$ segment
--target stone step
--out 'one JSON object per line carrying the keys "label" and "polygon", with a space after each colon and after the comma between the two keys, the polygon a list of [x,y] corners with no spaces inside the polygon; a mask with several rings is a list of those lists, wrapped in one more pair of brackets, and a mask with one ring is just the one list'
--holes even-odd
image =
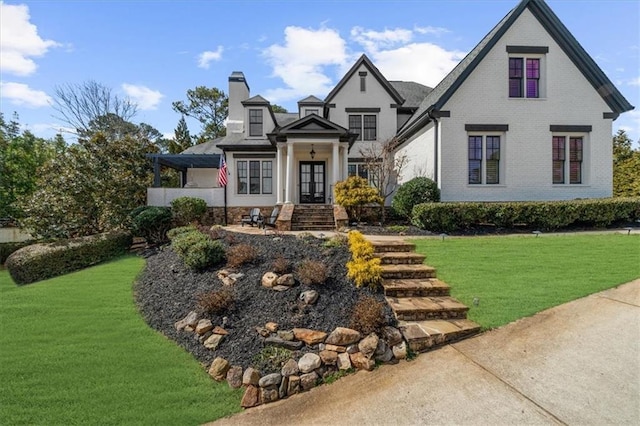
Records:
{"label": "stone step", "polygon": [[395,264],[391,265],[381,265],[382,269],[382,279],[413,279],[432,278],[436,278],[436,269],[430,266],[419,264],[421,265],[405,264]]}
{"label": "stone step", "polygon": [[292,217],[292,222],[329,222],[333,223],[335,221],[334,220],[333,216],[322,217],[314,216],[303,216],[299,217]]}
{"label": "stone step", "polygon": [[442,345],[451,343],[476,334],[480,331],[480,326],[471,320],[465,319],[454,319],[452,320],[429,320],[413,322],[399,321],[399,327],[411,350],[415,352],[421,352]]}
{"label": "stone step", "polygon": [[421,264],[425,261],[425,256],[417,253],[411,252],[383,252],[381,253],[374,253],[374,256],[380,258],[383,265],[390,264]]}
{"label": "stone step", "polygon": [[374,248],[374,252],[378,253],[391,252],[413,252],[415,249],[415,244],[402,241],[372,241]]}
{"label": "stone step", "polygon": [[429,278],[427,279],[389,279],[383,280],[382,286],[383,286],[385,296],[400,298],[405,297],[416,297],[420,296],[427,297],[436,297],[449,296],[450,292],[450,287],[445,283],[435,278]]}
{"label": "stone step", "polygon": [[465,319],[469,308],[455,299],[449,296],[437,297],[425,297],[421,296],[400,298],[387,296],[386,299],[398,320],[411,321],[418,321],[440,319]]}
{"label": "stone step", "polygon": [[313,231],[311,230],[320,231],[330,231],[335,230],[335,224],[302,224],[298,225],[292,223],[291,228],[292,231]]}

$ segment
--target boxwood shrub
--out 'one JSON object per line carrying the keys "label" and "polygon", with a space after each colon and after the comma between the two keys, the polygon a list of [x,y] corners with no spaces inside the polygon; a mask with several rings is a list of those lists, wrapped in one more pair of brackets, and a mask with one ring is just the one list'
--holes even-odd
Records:
{"label": "boxwood shrub", "polygon": [[4,264],[9,255],[21,248],[29,245],[34,243],[32,241],[23,241],[19,242],[12,242],[0,243],[0,264]]}
{"label": "boxwood shrub", "polygon": [[50,278],[88,267],[125,253],[131,245],[132,238],[130,233],[123,231],[114,231],[112,232],[42,244],[34,244],[21,248],[9,256],[5,265],[16,284],[22,285]]}
{"label": "boxwood shrub", "polygon": [[181,227],[169,231],[168,235],[171,240],[171,247],[189,268],[196,270],[202,270],[208,267],[216,265],[222,262],[225,257],[225,248],[219,240],[213,240],[208,236],[199,231],[193,227]]}
{"label": "boxwood shrub", "polygon": [[560,229],[572,226],[606,227],[620,221],[640,220],[640,198],[630,198],[591,199],[581,200],[538,202],[496,202],[478,203],[474,202],[454,203],[450,202],[440,203],[425,203],[416,205],[412,211],[412,223],[420,228],[437,232],[452,232],[465,230],[481,224],[490,224],[504,228],[523,226],[547,231]]}
{"label": "boxwood shrub", "polygon": [[423,203],[436,202],[440,201],[440,191],[436,183],[432,180],[426,177],[415,177],[399,187],[394,196],[392,202],[392,210],[398,215],[407,219],[411,218],[412,209],[416,205]]}
{"label": "boxwood shrub", "polygon": [[177,224],[182,225],[188,225],[188,224],[200,221],[207,210],[207,206],[205,200],[194,197],[185,197],[187,196],[174,199],[171,203],[171,207],[173,214],[173,216]]}

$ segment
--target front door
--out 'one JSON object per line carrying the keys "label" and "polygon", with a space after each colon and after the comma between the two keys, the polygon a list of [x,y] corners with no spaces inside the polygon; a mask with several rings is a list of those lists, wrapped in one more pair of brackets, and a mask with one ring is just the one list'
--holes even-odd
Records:
{"label": "front door", "polygon": [[309,161],[305,162],[300,162],[300,203],[312,203],[325,204],[325,163],[317,161]]}

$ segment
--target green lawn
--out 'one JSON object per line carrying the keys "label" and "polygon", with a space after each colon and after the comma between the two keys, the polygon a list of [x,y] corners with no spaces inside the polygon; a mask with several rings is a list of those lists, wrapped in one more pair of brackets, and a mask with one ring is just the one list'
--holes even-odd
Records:
{"label": "green lawn", "polygon": [[[640,278],[640,236],[615,234],[597,235],[577,235],[559,235],[487,237],[448,237],[443,241],[439,239],[427,239],[413,240],[417,246],[417,251],[427,256],[426,263],[437,268],[439,278],[450,285],[452,295],[470,307],[469,318],[482,325],[484,329],[497,327],[557,305]],[[479,298],[479,306],[473,307],[473,297]]]}
{"label": "green lawn", "polygon": [[0,270],[0,425],[29,424],[65,425],[74,424],[147,424],[196,425],[239,411],[240,391],[233,391],[225,384],[214,383],[195,359],[185,351],[147,326],[138,313],[132,299],[132,283],[144,264],[141,258],[129,256],[78,272],[22,287],[15,286],[6,270]]}

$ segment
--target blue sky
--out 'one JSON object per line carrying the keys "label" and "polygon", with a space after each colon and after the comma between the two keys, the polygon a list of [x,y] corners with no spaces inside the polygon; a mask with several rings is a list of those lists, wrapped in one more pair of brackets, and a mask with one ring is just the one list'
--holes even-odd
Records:
{"label": "blue sky", "polygon": [[[247,1],[8,1],[0,2],[0,109],[8,118],[16,110],[22,124],[39,136],[50,137],[65,126],[55,119],[50,103],[56,85],[94,80],[110,87],[120,96],[128,96],[139,104],[139,111],[132,121],[149,123],[166,135],[171,135],[181,115],[172,110],[170,102],[185,99],[187,90],[201,85],[227,90],[227,78],[235,69],[244,72],[253,95],[260,95],[295,112],[297,101],[310,94],[323,98],[360,54],[366,53],[389,80],[414,80],[433,87],[516,4],[517,0],[445,0]],[[640,138],[640,3],[636,0],[548,0],[548,4],[636,109],[614,121],[614,131],[623,127],[636,143]],[[198,122],[188,121],[192,135],[200,131]]]}

